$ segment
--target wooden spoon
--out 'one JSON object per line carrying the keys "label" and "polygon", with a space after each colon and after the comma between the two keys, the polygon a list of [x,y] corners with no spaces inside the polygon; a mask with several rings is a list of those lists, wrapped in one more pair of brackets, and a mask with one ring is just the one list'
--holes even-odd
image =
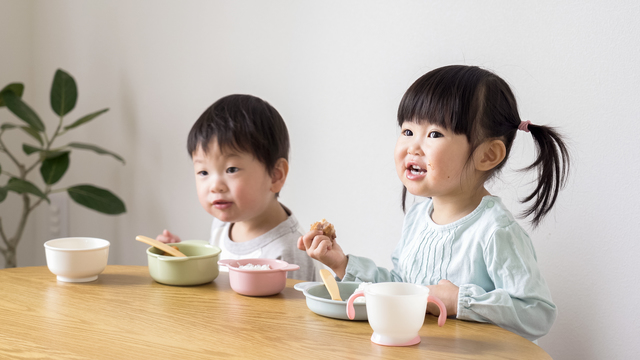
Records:
{"label": "wooden spoon", "polygon": [[342,301],[337,283],[335,279],[329,271],[325,269],[320,269],[320,274],[325,285],[328,291],[331,296],[332,300]]}
{"label": "wooden spoon", "polygon": [[166,244],[151,238],[144,236],[140,235],[136,236],[136,240],[147,244],[157,248],[166,252],[176,257],[188,257],[178,250]]}

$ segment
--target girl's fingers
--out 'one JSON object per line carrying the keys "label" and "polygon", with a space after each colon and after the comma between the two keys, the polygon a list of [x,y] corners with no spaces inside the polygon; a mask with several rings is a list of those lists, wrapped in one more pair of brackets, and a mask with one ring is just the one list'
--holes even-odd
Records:
{"label": "girl's fingers", "polygon": [[326,246],[325,242],[331,243],[330,239],[326,236],[322,235],[318,235],[313,238],[311,246],[311,249],[315,249],[322,245],[323,243],[324,245],[324,247],[327,248],[327,244]]}
{"label": "girl's fingers", "polygon": [[297,246],[299,250],[303,250],[305,251],[308,249],[305,246],[303,235],[302,237],[301,235],[297,241]]}
{"label": "girl's fingers", "polygon": [[312,230],[303,235],[303,240],[305,248],[308,249],[311,247],[315,237],[323,232],[315,230]]}
{"label": "girl's fingers", "polygon": [[[318,236],[314,242],[314,246],[313,244],[312,250],[313,254],[317,257],[321,257],[327,254],[327,252],[331,250],[331,241],[325,236],[324,238],[318,239],[317,240]],[[317,242],[315,241],[318,240]]]}

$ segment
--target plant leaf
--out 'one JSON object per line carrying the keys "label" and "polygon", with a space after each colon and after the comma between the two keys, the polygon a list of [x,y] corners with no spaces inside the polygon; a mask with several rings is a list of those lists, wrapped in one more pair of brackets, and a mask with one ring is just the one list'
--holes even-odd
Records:
{"label": "plant leaf", "polygon": [[113,156],[115,158],[120,161],[124,164],[125,160],[120,156],[114,153],[90,144],[78,143],[69,143],[68,146],[74,148],[80,149],[91,150],[99,154],[105,154]]}
{"label": "plant leaf", "polygon": [[68,151],[61,151],[55,150],[52,150],[48,151],[43,151],[43,158],[45,159],[49,159],[57,157],[70,152]]}
{"label": "plant leaf", "polygon": [[23,147],[23,151],[28,155],[32,155],[30,154],[37,152],[42,151],[42,149],[27,144],[23,144],[22,149]]}
{"label": "plant leaf", "polygon": [[39,132],[35,129],[31,127],[27,126],[21,126],[21,129],[38,141],[41,145],[44,145],[43,142],[42,138]]}
{"label": "plant leaf", "polygon": [[106,108],[96,112],[86,115],[73,123],[64,127],[65,130],[68,130],[74,128],[83,124],[108,111],[110,109]]}
{"label": "plant leaf", "polygon": [[14,128],[18,127],[18,125],[16,125],[9,123],[5,123],[0,126],[1,130],[13,129]]}
{"label": "plant leaf", "polygon": [[6,86],[1,90],[0,91],[0,107],[6,106],[5,105],[3,98],[3,93],[8,92],[12,92],[18,96],[20,98],[21,98],[24,90],[24,85],[21,83],[11,83]]}
{"label": "plant leaf", "polygon": [[19,118],[29,124],[31,128],[34,128],[35,130],[43,132],[46,128],[36,113],[14,93],[11,91],[6,92],[2,93],[2,97],[7,108]]}
{"label": "plant leaf", "polygon": [[77,99],[77,89],[75,81],[72,76],[59,68],[55,73],[50,94],[50,100],[53,111],[60,116],[63,116],[70,112],[75,106]]}
{"label": "plant leaf", "polygon": [[60,155],[56,157],[50,158],[45,159],[40,167],[40,171],[43,179],[45,183],[49,185],[54,184],[60,180],[67,170],[69,166],[69,152],[65,152]]}
{"label": "plant leaf", "polygon": [[19,194],[29,193],[44,199],[49,203],[51,202],[46,195],[39,189],[35,185],[28,181],[13,177],[9,181],[5,187],[6,190],[13,191]]}
{"label": "plant leaf", "polygon": [[4,187],[0,187],[0,203],[4,201],[6,199],[8,192]]}
{"label": "plant leaf", "polygon": [[108,190],[89,185],[78,185],[69,188],[67,191],[70,197],[79,204],[102,213],[115,215],[116,214],[120,214],[126,212],[125,205],[119,198]]}

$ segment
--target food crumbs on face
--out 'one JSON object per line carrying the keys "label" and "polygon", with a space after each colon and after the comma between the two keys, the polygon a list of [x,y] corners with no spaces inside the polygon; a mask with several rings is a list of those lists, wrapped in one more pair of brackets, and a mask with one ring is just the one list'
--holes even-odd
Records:
{"label": "food crumbs on face", "polygon": [[316,222],[312,224],[310,230],[322,230],[324,235],[328,237],[332,240],[336,239],[336,234],[334,226],[323,218],[320,222]]}
{"label": "food crumbs on face", "polygon": [[241,265],[238,267],[239,269],[256,270],[269,270],[271,269],[269,265],[268,264],[260,265],[248,263],[249,264]]}

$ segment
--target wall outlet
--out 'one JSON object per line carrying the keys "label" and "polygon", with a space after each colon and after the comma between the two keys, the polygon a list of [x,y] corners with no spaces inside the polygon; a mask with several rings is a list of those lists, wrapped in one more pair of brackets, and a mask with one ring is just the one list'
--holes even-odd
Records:
{"label": "wall outlet", "polygon": [[49,206],[49,233],[51,239],[69,237],[69,198],[67,193],[54,193],[49,195],[51,202]]}

